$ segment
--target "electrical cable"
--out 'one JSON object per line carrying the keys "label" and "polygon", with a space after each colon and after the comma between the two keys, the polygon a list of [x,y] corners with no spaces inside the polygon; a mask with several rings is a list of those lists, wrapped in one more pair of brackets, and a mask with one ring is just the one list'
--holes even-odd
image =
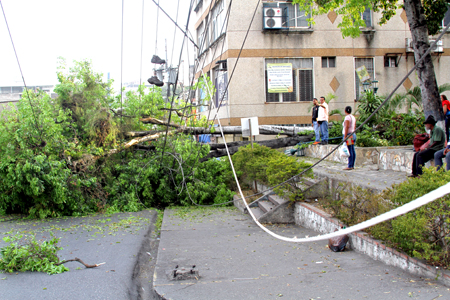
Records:
{"label": "electrical cable", "polygon": [[[238,63],[242,52],[246,41],[252,24],[259,7],[261,0],[258,0],[258,2],[253,14],[250,24],[248,28],[242,44],[231,74],[226,87],[225,90],[228,91],[228,88],[231,81],[233,77],[235,69],[236,69]],[[213,119],[213,123],[218,115],[218,112],[221,106],[224,99],[225,93],[224,94],[218,106],[217,107],[217,111]],[[208,113],[208,120],[210,115]]]}
{"label": "electrical cable", "polygon": [[[175,25],[174,32],[173,43],[171,55],[171,59],[170,62],[172,62],[174,50],[175,44],[175,40],[177,29]],[[178,0],[177,5],[177,10],[175,22],[178,22],[179,6],[180,0]]]}
{"label": "electrical cable", "polygon": [[[185,33],[184,36],[182,45],[179,58],[178,65],[181,63],[182,56],[185,43],[186,43],[187,33]],[[172,115],[173,104],[175,99],[175,95],[173,95],[172,98],[170,106],[169,115],[167,123],[170,124],[171,119]],[[161,157],[163,158],[164,156],[165,148],[167,141],[169,128],[167,125],[163,146],[162,153]],[[187,16],[186,29],[189,25],[189,23],[192,11],[192,5],[193,7],[194,0],[192,0],[190,4],[188,18]],[[175,91],[177,86],[178,80],[179,72],[177,69],[177,74],[175,80],[174,89]],[[162,164],[162,160],[161,158],[161,162]]]}
{"label": "electrical cable", "polygon": [[6,16],[4,8],[1,0],[0,1],[0,6],[1,6],[4,18],[7,28],[8,32],[13,48],[18,66],[21,74],[22,80],[24,84],[25,92],[29,101],[30,105],[34,118],[36,126],[36,130],[37,130],[40,137],[42,143],[44,143],[43,138],[43,134],[41,129],[38,123],[35,111],[31,101],[26,83],[24,77],[20,62],[18,56],[12,36]]}
{"label": "electrical cable", "polygon": [[121,102],[121,123],[123,124],[123,81],[123,34],[124,16],[124,0],[122,0],[122,13],[121,32],[121,67],[120,84]]}
{"label": "electrical cable", "polygon": [[[151,0],[158,6],[158,12],[159,10],[159,9],[175,24],[177,28],[179,28],[187,37],[187,32],[182,29],[170,16],[164,9],[160,7],[159,2],[159,0],[158,0],[158,4],[155,0]],[[196,48],[199,48],[197,44],[192,39],[188,37],[188,38]],[[189,11],[189,15],[191,13],[192,7],[190,7]]]}
{"label": "electrical cable", "polygon": [[[228,27],[230,12],[231,10],[232,0],[231,0],[228,6],[227,13],[221,28],[221,32],[226,32],[226,31]],[[200,146],[197,152],[197,155],[195,160],[194,161],[194,165],[191,166],[190,175],[192,174],[195,164],[196,160],[197,161],[200,154],[202,147]],[[225,44],[225,35],[223,38],[221,53],[218,60],[222,60],[223,51]],[[185,112],[186,106],[187,108],[189,104],[193,105],[190,95],[189,96],[190,103],[186,103],[186,105],[183,109],[182,114],[185,115]],[[192,86],[196,75],[194,74],[193,74],[190,86]],[[216,47],[211,57],[215,57],[218,47]],[[205,63],[205,59],[200,70],[204,76],[203,69]],[[213,65],[211,62],[208,72],[212,71],[211,70]],[[189,159],[192,154],[192,152],[190,152],[188,157],[187,160],[189,160]],[[206,129],[207,127],[207,123],[204,128]],[[196,72],[194,68],[194,73]],[[211,101],[213,101],[212,98]]]}
{"label": "electrical cable", "polygon": [[154,4],[157,4],[157,10],[156,23],[155,45],[155,55],[157,55],[157,50],[158,34],[159,17],[159,10],[161,9],[159,4],[159,0],[158,1],[157,3],[154,0],[152,1],[156,3]]}
{"label": "electrical cable", "polygon": [[[141,44],[140,63],[140,73],[139,82],[139,86],[142,85],[142,70],[143,52],[143,40],[144,22],[144,6],[145,0],[142,0],[142,10],[141,29]],[[139,92],[139,110],[141,110],[142,106],[141,100],[141,96],[142,92]],[[122,113],[123,115],[123,112]]]}

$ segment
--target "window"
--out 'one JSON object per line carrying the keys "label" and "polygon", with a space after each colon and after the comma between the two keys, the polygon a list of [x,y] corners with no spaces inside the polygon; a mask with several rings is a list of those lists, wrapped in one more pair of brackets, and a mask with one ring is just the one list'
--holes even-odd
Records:
{"label": "window", "polygon": [[335,68],[336,66],[336,57],[322,57],[322,68]]}
{"label": "window", "polygon": [[283,22],[282,27],[295,28],[310,28],[310,24],[308,23],[307,19],[311,17],[310,13],[306,13],[305,11],[300,10],[298,4],[293,4],[289,2],[279,2],[275,3],[264,3],[263,8],[272,7],[278,7],[282,9],[283,13],[283,19],[282,17]]}
{"label": "window", "polygon": [[397,67],[398,65],[397,60],[397,56],[385,56],[384,59],[384,66],[387,67]]}
{"label": "window", "polygon": [[364,12],[362,14],[362,16],[361,16],[364,21],[366,25],[366,27],[373,27],[372,20],[372,10],[370,8],[366,8]]}
{"label": "window", "polygon": [[[265,59],[265,80],[266,102],[287,102],[308,101],[312,101],[314,92],[313,73],[313,58],[286,58],[282,59]],[[294,92],[286,93],[268,93],[268,87],[267,64],[272,64],[275,63],[292,63],[293,91]]]}
{"label": "window", "polygon": [[445,14],[444,18],[442,22],[442,27],[446,27],[450,22],[450,7]]}
{"label": "window", "polygon": [[224,0],[223,0],[216,4],[212,11],[212,42],[219,38],[225,31],[225,27],[226,25],[224,24],[226,15],[226,11],[224,8]]}
{"label": "window", "polygon": [[203,44],[202,45],[204,37],[203,35],[204,33],[205,21],[201,23],[197,29],[197,44],[199,48],[199,50],[198,48],[199,54],[203,52],[203,48],[204,50],[205,48]]}
{"label": "window", "polygon": [[356,100],[360,100],[359,99],[364,91],[362,84],[359,79],[359,77],[357,73],[356,74],[356,69],[360,67],[365,66],[372,80],[374,79],[374,59],[372,58],[355,58],[355,80],[356,96]]}

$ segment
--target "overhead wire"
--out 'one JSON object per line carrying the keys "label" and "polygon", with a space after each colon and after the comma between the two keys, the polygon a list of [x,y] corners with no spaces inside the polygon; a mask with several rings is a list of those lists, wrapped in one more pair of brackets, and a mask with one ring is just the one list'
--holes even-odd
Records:
{"label": "overhead wire", "polygon": [[[226,32],[228,25],[231,8],[232,2],[232,0],[231,0],[228,6],[227,12],[225,18],[224,17],[224,22],[221,27],[221,32]],[[195,160],[194,161],[194,165],[191,166],[191,175],[194,168],[195,164],[198,160],[199,154],[200,156],[201,147],[198,147],[197,155]],[[225,37],[224,35],[222,44],[221,53],[218,59],[219,60],[221,60],[223,55],[223,51],[225,44]],[[192,105],[193,104],[191,98],[192,97],[189,97],[190,103],[186,103],[186,105],[183,109],[183,110],[182,114],[185,115],[185,110],[187,106],[188,108],[188,104]],[[205,65],[205,60],[203,60],[203,63],[200,69],[200,72],[204,75],[203,71],[204,63]],[[212,55],[213,59],[215,57],[218,47],[216,47]],[[193,74],[190,86],[192,86],[195,78],[195,74],[194,74]],[[213,66],[213,63],[210,63],[208,72],[210,72]],[[187,160],[190,160],[189,159],[192,154],[192,152],[190,152]],[[208,126],[208,124],[205,124],[205,130]],[[195,73],[195,67],[194,69],[194,73]],[[210,100],[213,101],[213,99]]]}
{"label": "overhead wire", "polygon": [[122,13],[121,28],[121,68],[120,81],[121,105],[121,123],[123,123],[123,113],[124,115],[123,106],[123,43],[123,35],[124,15],[124,0],[122,0],[122,8],[121,15]]}
{"label": "overhead wire", "polygon": [[156,3],[154,4],[157,4],[157,10],[156,22],[156,26],[155,43],[155,55],[157,55],[157,51],[158,47],[157,49],[158,39],[158,33],[159,17],[159,13],[160,9],[159,0],[158,1],[157,3],[154,0],[152,1]]}
{"label": "overhead wire", "polygon": [[[187,31],[183,30],[178,24],[178,23],[173,20],[170,16],[159,4],[159,0],[157,2],[154,0],[152,0],[163,13],[175,24],[178,29],[180,29],[187,37]],[[194,46],[194,47],[198,48],[198,46],[193,39],[188,37],[188,38]],[[188,10],[191,11],[191,10],[192,9]],[[158,11],[159,13],[159,10]]]}
{"label": "overhead wire", "polygon": [[[161,161],[161,165],[163,159],[166,145],[167,141],[168,135],[169,126],[166,126],[165,138],[164,139],[161,157],[162,157]],[[181,61],[183,53],[184,46],[186,42],[187,37],[187,33],[185,32],[182,45],[181,47],[178,65],[182,62]],[[171,119],[172,115],[172,111],[175,98],[175,95],[173,95],[172,98],[170,105],[169,115],[168,119],[167,124],[170,124]],[[189,11],[185,27],[188,28],[193,6],[194,0],[191,0]],[[174,90],[176,90],[177,84],[178,82],[179,70],[177,70],[177,74],[175,79]]]}
{"label": "overhead wire", "polygon": [[[171,59],[170,62],[172,62],[175,45],[175,41],[177,29],[175,24],[174,32],[173,43],[171,55]],[[178,22],[179,8],[180,0],[178,0],[177,5],[177,10],[175,22]]]}
{"label": "overhead wire", "polygon": [[[142,69],[143,53],[143,49],[144,23],[144,10],[145,12],[144,6],[145,0],[142,0],[142,9],[141,28],[141,44],[140,63],[140,69],[139,86],[143,85],[142,84]],[[139,109],[141,109],[142,108],[141,97],[142,92],[139,91]],[[122,113],[123,115],[123,112]]]}
{"label": "overhead wire", "polygon": [[43,134],[42,130],[39,125],[34,107],[32,103],[23,73],[21,66],[16,49],[12,36],[8,22],[6,16],[2,1],[0,0],[0,6],[1,6],[4,18],[7,28],[11,43],[12,44],[16,59],[20,72],[23,83],[24,84],[25,92],[29,101],[30,107],[31,108],[34,119],[36,126],[36,130],[37,130],[40,137],[42,143],[44,143],[43,138]]}

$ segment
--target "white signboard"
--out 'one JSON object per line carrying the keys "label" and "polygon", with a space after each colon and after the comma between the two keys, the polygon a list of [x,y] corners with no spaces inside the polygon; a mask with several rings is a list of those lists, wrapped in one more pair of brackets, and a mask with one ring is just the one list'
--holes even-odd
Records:
{"label": "white signboard", "polygon": [[269,93],[288,93],[293,92],[293,82],[292,63],[278,63],[272,64],[268,63],[267,66],[268,87],[267,88]]}
{"label": "white signboard", "polygon": [[253,117],[249,118],[241,118],[242,136],[245,137],[249,137],[250,135],[250,123],[251,125],[251,135],[254,136],[259,135],[259,128],[258,121],[258,117]]}

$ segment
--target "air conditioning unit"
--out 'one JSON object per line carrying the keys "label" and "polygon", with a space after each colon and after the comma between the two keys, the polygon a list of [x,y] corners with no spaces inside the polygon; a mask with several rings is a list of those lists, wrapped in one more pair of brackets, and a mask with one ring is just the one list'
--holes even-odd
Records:
{"label": "air conditioning unit", "polygon": [[[432,52],[439,53],[440,53],[444,52],[443,47],[443,41],[441,38],[441,41],[440,39],[432,49]],[[430,45],[434,43],[437,40],[429,40]]]}
{"label": "air conditioning unit", "polygon": [[278,7],[264,7],[264,29],[281,29],[283,26],[283,9]]}
{"label": "air conditioning unit", "polygon": [[412,38],[407,38],[405,39],[406,43],[406,52],[414,52],[412,41]]}
{"label": "air conditioning unit", "polygon": [[[443,45],[443,39],[439,40],[431,51],[435,53],[440,53],[444,52]],[[406,38],[406,52],[414,52],[412,41],[412,38]],[[430,39],[429,42],[430,45],[434,43],[437,40]]]}

